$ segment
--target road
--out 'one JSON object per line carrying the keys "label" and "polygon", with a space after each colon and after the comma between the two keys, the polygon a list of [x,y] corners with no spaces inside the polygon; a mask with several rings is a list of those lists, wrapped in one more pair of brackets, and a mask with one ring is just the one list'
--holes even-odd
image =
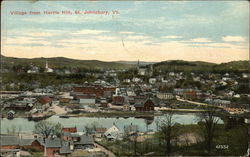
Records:
{"label": "road", "polygon": [[93,144],[96,146],[96,147],[102,149],[100,150],[109,156],[107,157],[116,157],[114,153],[108,150],[102,146],[96,143]]}
{"label": "road", "polygon": [[224,107],[212,105],[204,103],[197,102],[183,99],[179,98],[176,99],[179,101],[185,102],[193,104],[200,106],[208,106],[215,107],[222,108]]}

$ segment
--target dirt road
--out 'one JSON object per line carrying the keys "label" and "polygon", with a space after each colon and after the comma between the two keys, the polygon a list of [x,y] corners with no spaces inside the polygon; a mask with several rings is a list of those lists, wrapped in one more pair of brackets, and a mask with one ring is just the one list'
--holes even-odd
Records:
{"label": "dirt road", "polygon": [[116,157],[114,153],[108,150],[102,146],[96,143],[93,144],[96,146],[96,147],[101,149],[101,151],[103,151],[106,155],[107,153],[108,157]]}

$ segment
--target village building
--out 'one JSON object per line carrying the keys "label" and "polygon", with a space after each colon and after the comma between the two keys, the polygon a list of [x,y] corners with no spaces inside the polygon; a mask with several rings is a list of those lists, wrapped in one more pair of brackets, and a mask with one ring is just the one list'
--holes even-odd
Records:
{"label": "village building", "polygon": [[35,66],[32,67],[32,68],[27,71],[27,73],[38,73],[39,72],[39,68]]}
{"label": "village building", "polygon": [[94,142],[92,136],[90,136],[82,134],[75,132],[76,133],[68,132],[63,132],[62,135],[63,140],[70,142],[70,148],[71,150],[76,149],[81,149],[94,148]]}
{"label": "village building", "polygon": [[15,111],[11,110],[7,112],[7,118],[9,119],[13,119],[15,114]]}
{"label": "village building", "polygon": [[75,137],[73,134],[73,140],[74,148],[77,149],[81,149],[94,148],[94,142],[92,137],[91,136],[83,135],[79,135],[75,134]]}
{"label": "village building", "polygon": [[129,102],[129,97],[124,97],[123,110],[124,111],[130,111],[131,110],[131,106]]}
{"label": "village building", "polygon": [[48,96],[43,96],[45,97],[40,97],[38,100],[38,102],[42,104],[43,105],[51,105],[52,103],[52,99]]}
{"label": "village building", "polygon": [[34,108],[38,109],[39,110],[43,110],[47,108],[52,105],[52,99],[48,96],[45,96],[38,98],[38,102],[35,104]]}
{"label": "village building", "polygon": [[124,104],[125,98],[126,97],[120,96],[113,96],[112,99],[112,103],[113,105],[122,106]]}
{"label": "village building", "polygon": [[151,99],[147,99],[145,100],[137,100],[137,102],[135,102],[134,106],[136,110],[137,111],[141,112],[150,111],[154,111],[155,104],[154,103]]}
{"label": "village building", "polygon": [[79,99],[79,103],[82,107],[86,105],[95,105],[96,101],[97,100],[93,99],[88,98],[90,99],[86,98],[84,99]]}
{"label": "village building", "polygon": [[123,111],[130,111],[131,109],[131,107],[129,103],[124,103],[123,107]]}
{"label": "village building", "polygon": [[46,60],[45,71],[45,72],[50,73],[52,73],[54,70],[50,68],[49,67],[48,62]]}
{"label": "village building", "polygon": [[106,98],[100,98],[100,107],[102,107],[106,108],[108,106],[108,102]]}
{"label": "village building", "polygon": [[[59,138],[55,137],[50,137],[52,138],[47,138],[43,140],[43,139],[39,141],[44,147],[44,156],[48,157],[52,157],[56,155],[60,155],[66,157],[70,155],[71,154],[70,147],[69,143],[66,141],[64,141]],[[66,146],[68,147],[65,147]]]}
{"label": "village building", "polygon": [[30,149],[30,148],[34,149],[38,151],[42,151],[44,150],[43,148],[37,138],[27,139],[13,135],[1,135],[0,140],[0,150],[5,150],[22,149]]}
{"label": "village building", "polygon": [[104,133],[108,130],[105,128],[95,128],[95,132],[94,137],[99,138],[100,138],[104,137]]}
{"label": "village building", "polygon": [[69,127],[65,128],[66,127],[62,128],[62,132],[66,132],[75,133],[77,132],[77,128],[75,127]]}
{"label": "village building", "polygon": [[0,149],[18,149],[19,147],[19,141],[20,143],[19,138],[20,137],[16,136],[9,135],[5,136],[1,135],[0,142],[1,140],[0,145]]}
{"label": "village building", "polygon": [[71,99],[67,98],[59,98],[59,100],[60,104],[64,104],[69,103]]}
{"label": "village building", "polygon": [[110,97],[115,91],[115,88],[114,87],[110,87],[94,86],[85,86],[83,87],[75,87],[73,88],[73,92],[77,92],[85,95],[92,95],[96,98],[106,97]]}
{"label": "village building", "polygon": [[4,108],[6,110],[10,110],[19,111],[17,110],[22,111],[30,111],[32,109],[33,105],[34,104],[29,104],[17,101],[13,101],[15,102],[11,102],[5,105]]}
{"label": "village building", "polygon": [[175,99],[175,96],[171,93],[163,93],[159,92],[156,94],[157,98],[167,100]]}
{"label": "village building", "polygon": [[157,79],[155,78],[149,78],[149,83],[151,84],[155,84],[157,81]]}
{"label": "village building", "polygon": [[138,59],[137,67],[138,75],[145,76],[152,76],[153,72],[153,67],[151,64],[150,68],[142,67],[141,66],[139,61]]}
{"label": "village building", "polygon": [[114,124],[113,125],[113,126],[108,129],[104,134],[105,138],[107,138],[109,140],[117,140],[120,136],[120,131],[118,127]]}

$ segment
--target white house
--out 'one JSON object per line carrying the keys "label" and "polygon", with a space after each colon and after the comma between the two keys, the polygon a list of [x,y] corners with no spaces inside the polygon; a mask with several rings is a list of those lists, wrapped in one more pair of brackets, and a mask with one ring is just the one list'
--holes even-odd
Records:
{"label": "white house", "polygon": [[109,140],[114,140],[119,138],[120,136],[120,131],[118,127],[114,124],[113,125],[113,126],[107,130],[104,134],[105,137]]}
{"label": "white house", "polygon": [[33,67],[26,72],[28,73],[38,73],[39,72],[39,68],[35,66]]}
{"label": "white house", "polygon": [[143,81],[139,78],[135,77],[132,79],[132,83],[133,82],[137,83]]}
{"label": "white house", "polygon": [[139,68],[138,70],[138,74],[143,76],[146,75],[146,70],[148,69],[143,68]]}
{"label": "white house", "polygon": [[149,83],[151,84],[155,84],[156,82],[156,78],[149,78]]}
{"label": "white house", "polygon": [[171,93],[157,93],[156,97],[157,95],[157,98],[162,99],[171,100],[169,99],[174,99],[175,98],[173,94]]}

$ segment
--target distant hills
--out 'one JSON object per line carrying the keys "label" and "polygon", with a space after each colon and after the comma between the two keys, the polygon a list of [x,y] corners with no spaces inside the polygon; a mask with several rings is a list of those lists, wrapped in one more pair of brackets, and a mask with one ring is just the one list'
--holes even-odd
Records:
{"label": "distant hills", "polygon": [[[77,67],[91,69],[100,69],[104,70],[113,69],[119,70],[120,69],[129,69],[137,65],[138,61],[121,61],[107,62],[96,60],[79,60],[61,57],[47,58],[35,58],[31,59],[23,58],[7,57],[2,55],[1,57],[2,67],[5,68],[19,65],[26,66],[31,63],[39,67],[44,67],[47,60],[49,64],[49,67],[54,68],[75,68]],[[235,61],[224,63],[219,64],[199,61],[192,61],[174,60],[169,61],[158,62],[146,62],[140,61],[141,66],[149,67],[152,64],[155,70],[168,71],[213,71],[211,70],[220,71],[249,71],[249,61]]]}
{"label": "distant hills", "polygon": [[1,62],[3,63],[3,67],[6,66],[21,65],[26,66],[24,65],[28,65],[31,63],[39,67],[45,67],[46,60],[48,63],[50,68],[65,68],[63,67],[71,68],[75,68],[77,67],[91,69],[128,69],[134,66],[132,65],[123,63],[111,62],[107,62],[95,60],[79,60],[61,57],[47,58],[32,58],[34,59],[20,58],[8,57],[2,56],[2,58]]}
{"label": "distant hills", "polygon": [[248,71],[249,69],[249,61],[234,61],[226,63],[223,63],[219,64],[206,62],[198,61],[186,61],[178,60],[174,60],[172,61],[167,61],[161,62],[154,64],[154,69],[165,71]]}
{"label": "distant hills", "polygon": [[[138,61],[115,61],[118,63],[128,64],[137,65],[138,63]],[[142,65],[148,65],[158,63],[156,62],[151,62],[139,61],[139,64]]]}

